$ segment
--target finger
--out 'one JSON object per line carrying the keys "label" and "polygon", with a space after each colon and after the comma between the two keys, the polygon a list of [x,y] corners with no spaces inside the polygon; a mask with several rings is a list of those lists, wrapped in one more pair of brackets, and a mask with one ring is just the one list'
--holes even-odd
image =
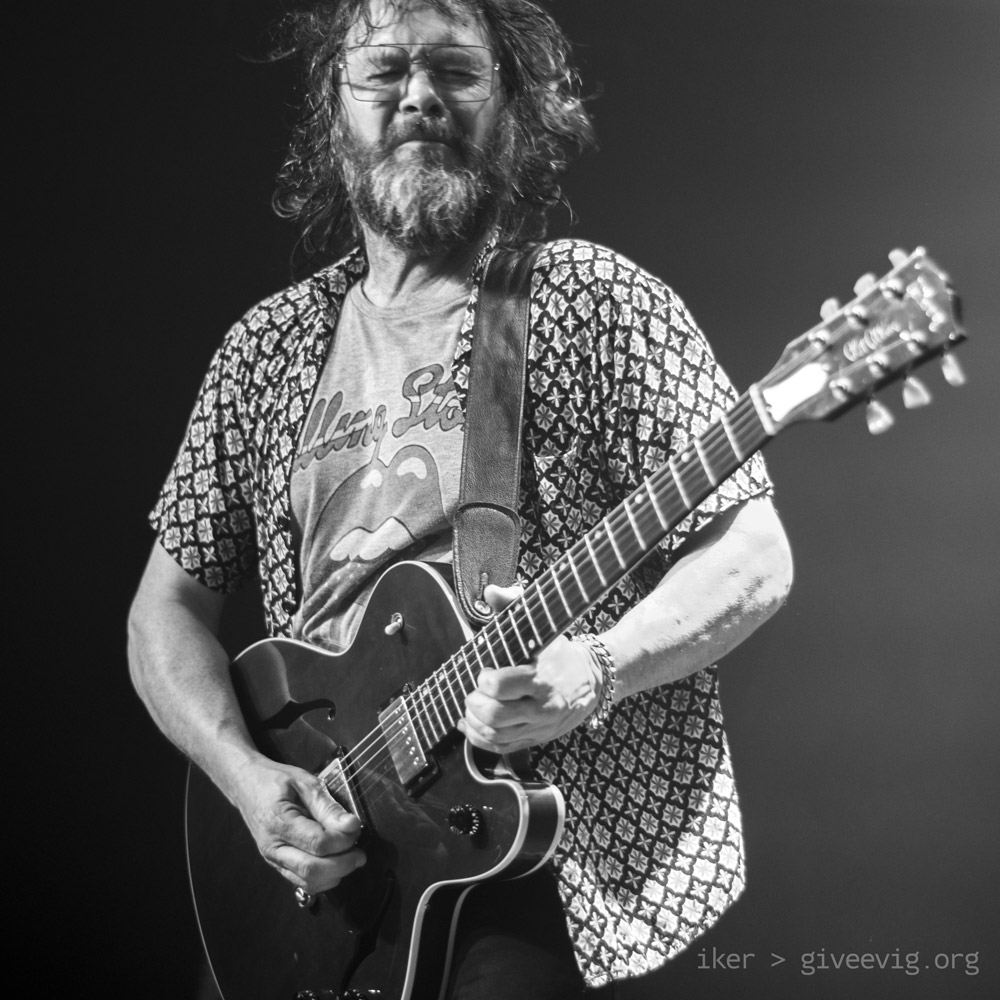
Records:
{"label": "finger", "polygon": [[352,844],[361,831],[361,823],[358,817],[342,807],[330,793],[320,779],[316,779],[306,783],[300,790],[301,799],[304,806],[313,819],[329,833],[335,836],[348,838]]}
{"label": "finger", "polygon": [[532,745],[532,740],[528,737],[529,727],[522,723],[510,727],[498,728],[485,724],[473,716],[468,715],[457,724],[459,729],[474,746],[498,754],[505,754]]}
{"label": "finger", "polygon": [[507,587],[500,587],[489,583],[484,589],[483,597],[494,613],[499,612],[523,594],[523,588],[518,585]]}
{"label": "finger", "polygon": [[481,672],[477,678],[477,690],[488,697],[502,701],[510,701],[533,696],[537,690],[535,667],[530,665],[519,665],[507,667],[490,668]]}
{"label": "finger", "polygon": [[358,847],[332,857],[318,857],[288,844],[278,844],[265,857],[291,884],[315,894],[334,887],[355,870],[365,864],[366,856]]}
{"label": "finger", "polygon": [[495,732],[521,724],[528,720],[531,708],[530,699],[521,699],[511,702],[502,702],[474,691],[467,700],[465,718],[473,723],[484,739],[493,740]]}
{"label": "finger", "polygon": [[270,816],[265,818],[261,828],[262,837],[257,838],[261,844],[288,845],[313,856],[337,855],[353,847],[359,834],[361,825],[358,819],[335,802],[318,778],[307,775],[292,780],[288,796],[276,804]]}

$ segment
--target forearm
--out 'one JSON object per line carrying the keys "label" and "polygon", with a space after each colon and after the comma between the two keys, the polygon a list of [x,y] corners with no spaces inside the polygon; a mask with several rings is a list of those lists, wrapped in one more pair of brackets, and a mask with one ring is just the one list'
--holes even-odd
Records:
{"label": "forearm", "polygon": [[158,544],[153,550],[129,616],[129,666],[135,688],[163,733],[205,772],[239,810],[264,860],[294,885],[314,895],[338,884],[342,878],[364,863],[364,854],[355,847],[361,824],[333,798],[322,779],[294,765],[273,761],[256,751],[246,727],[230,680],[228,657],[216,635],[225,598],[190,578]]}
{"label": "forearm", "polygon": [[141,587],[129,614],[128,658],[133,685],[159,728],[180,750],[204,770],[231,799],[234,777],[246,763],[260,757],[250,739],[228,674],[229,659],[216,634],[222,599],[217,604],[194,601],[177,595],[166,598],[154,588]]}
{"label": "forearm", "polygon": [[643,690],[685,677],[713,663],[739,645],[778,609],[787,595],[792,576],[791,559],[785,535],[768,499],[753,499],[719,520],[719,524],[705,532],[696,545],[673,565],[656,589],[602,636],[616,666],[615,702]]}

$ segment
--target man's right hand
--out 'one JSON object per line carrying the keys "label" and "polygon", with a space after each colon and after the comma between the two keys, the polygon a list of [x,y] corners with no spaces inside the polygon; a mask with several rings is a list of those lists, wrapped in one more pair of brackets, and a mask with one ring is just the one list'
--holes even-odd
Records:
{"label": "man's right hand", "polygon": [[361,830],[359,818],[342,808],[331,796],[319,778],[302,769],[278,763],[263,757],[244,765],[238,774],[232,798],[253,836],[263,858],[293,885],[313,894],[333,888],[346,876],[365,863],[365,853],[355,846]]}

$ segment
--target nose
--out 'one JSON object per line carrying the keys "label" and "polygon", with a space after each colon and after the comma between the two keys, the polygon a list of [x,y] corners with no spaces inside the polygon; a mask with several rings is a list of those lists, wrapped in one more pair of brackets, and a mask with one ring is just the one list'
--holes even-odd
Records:
{"label": "nose", "polygon": [[400,99],[399,110],[405,112],[413,112],[428,116],[444,115],[444,104],[434,86],[433,79],[425,67],[421,65],[413,64],[411,68],[403,94]]}

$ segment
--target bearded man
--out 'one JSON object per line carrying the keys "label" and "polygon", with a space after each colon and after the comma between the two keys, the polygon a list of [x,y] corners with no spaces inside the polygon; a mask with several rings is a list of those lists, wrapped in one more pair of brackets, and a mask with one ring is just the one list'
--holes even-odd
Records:
{"label": "bearded man", "polygon": [[[275,198],[279,213],[299,220],[312,275],[255,306],[229,333],[211,364],[179,454],[150,519],[158,535],[130,614],[130,662],[134,684],[160,728],[236,807],[261,856],[309,906],[348,890],[376,837],[316,773],[263,755],[251,738],[217,634],[223,605],[244,580],[260,576],[268,631],[338,654],[351,650],[378,575],[401,560],[449,563],[454,542],[472,337],[481,280],[494,248],[537,245],[531,273],[520,490],[519,579],[530,581],[734,402],[734,392],[683,305],[668,287],[618,254],[578,239],[540,243],[568,156],[592,138],[563,35],[548,15],[529,0],[342,0],[293,17],[292,51],[305,58],[307,100]],[[522,879],[488,879],[468,893],[449,928],[440,985],[402,983],[403,1000],[567,1000],[655,970],[707,929],[738,896],[745,881],[739,813],[719,705],[715,663],[778,609],[791,581],[790,559],[762,461],[753,456],[560,636],[529,658],[477,674],[455,737],[493,755],[529,753],[536,775],[562,789],[566,824],[550,858]],[[348,977],[346,982],[298,984],[296,996],[384,996]],[[488,586],[483,595],[496,612],[517,597],[518,590]],[[471,836],[482,816],[452,817]]]}

